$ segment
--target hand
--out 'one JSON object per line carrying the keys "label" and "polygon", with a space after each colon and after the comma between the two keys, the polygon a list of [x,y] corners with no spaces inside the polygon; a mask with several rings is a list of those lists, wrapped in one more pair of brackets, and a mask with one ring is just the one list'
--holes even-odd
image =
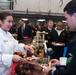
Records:
{"label": "hand", "polygon": [[15,62],[22,62],[24,59],[18,55],[13,55],[12,61],[13,60]]}
{"label": "hand", "polygon": [[54,46],[56,46],[56,43],[54,42],[50,43]]}
{"label": "hand", "polygon": [[11,34],[15,37],[17,37],[19,35],[15,34]]}
{"label": "hand", "polygon": [[46,43],[48,43],[48,40],[46,40]]}
{"label": "hand", "polygon": [[56,59],[51,59],[52,66],[56,66],[55,65],[59,66],[60,65],[60,61]]}
{"label": "hand", "polygon": [[32,53],[34,53],[34,51],[32,47],[27,45],[26,46],[25,44],[24,49]]}

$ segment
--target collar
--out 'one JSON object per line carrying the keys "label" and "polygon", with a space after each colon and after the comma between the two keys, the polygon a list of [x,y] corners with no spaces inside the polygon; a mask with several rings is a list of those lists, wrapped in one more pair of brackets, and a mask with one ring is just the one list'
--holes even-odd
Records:
{"label": "collar", "polygon": [[7,32],[5,31],[1,28],[0,29],[0,34],[8,34],[8,30]]}
{"label": "collar", "polygon": [[48,30],[52,30],[53,29],[48,27]]}
{"label": "collar", "polygon": [[55,27],[56,32],[57,31],[62,31],[60,32],[64,31],[64,29],[60,30],[57,29],[57,27]]}

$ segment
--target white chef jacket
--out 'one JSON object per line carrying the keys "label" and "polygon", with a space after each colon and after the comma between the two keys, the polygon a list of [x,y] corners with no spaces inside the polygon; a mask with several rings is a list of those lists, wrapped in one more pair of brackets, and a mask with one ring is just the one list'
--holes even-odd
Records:
{"label": "white chef jacket", "polygon": [[0,28],[0,75],[12,75],[10,74],[11,70],[12,62],[12,57],[14,52],[23,52],[24,54],[28,51],[24,50],[24,44],[18,44],[18,41],[13,38],[12,34],[11,34],[8,32],[6,32]]}

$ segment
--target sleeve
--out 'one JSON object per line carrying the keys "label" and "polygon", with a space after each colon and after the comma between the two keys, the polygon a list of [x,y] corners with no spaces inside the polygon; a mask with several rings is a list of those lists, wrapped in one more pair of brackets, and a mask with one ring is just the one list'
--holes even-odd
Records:
{"label": "sleeve", "polygon": [[[63,69],[58,69],[54,71],[53,75],[76,75],[76,42],[74,42],[70,44],[68,48],[67,59],[67,64],[65,68]],[[51,75],[52,74],[50,70],[48,73],[48,75]],[[74,41],[75,41],[75,40],[74,39]]]}
{"label": "sleeve", "polygon": [[23,52],[25,55],[27,52],[28,51],[24,49],[24,47],[25,45],[21,43],[20,45],[19,43],[19,51]]}
{"label": "sleeve", "polygon": [[11,67],[12,61],[12,56],[14,55],[10,54],[2,54],[2,50],[0,48],[0,63],[1,67],[2,65],[7,67]]}
{"label": "sleeve", "polygon": [[63,69],[57,69],[59,70],[55,70],[52,74],[52,70],[51,69],[48,73],[48,75],[67,75],[66,71]]}
{"label": "sleeve", "polygon": [[14,39],[14,52],[22,52],[24,54],[28,53],[26,52],[28,51],[24,49],[24,46],[26,46],[22,43],[18,43],[18,41]]}
{"label": "sleeve", "polygon": [[12,61],[12,56],[14,55],[8,54],[2,54],[1,57],[1,61],[4,66],[11,67]]}
{"label": "sleeve", "polygon": [[51,69],[48,73],[48,75],[53,75],[55,70],[56,70],[56,67],[52,67],[52,71]]}
{"label": "sleeve", "polygon": [[18,43],[18,41],[12,36],[13,35],[9,33],[9,35],[10,35],[14,45],[13,51],[16,52],[21,52],[25,54],[27,53],[27,49],[26,51],[24,48],[25,45],[22,43]]}

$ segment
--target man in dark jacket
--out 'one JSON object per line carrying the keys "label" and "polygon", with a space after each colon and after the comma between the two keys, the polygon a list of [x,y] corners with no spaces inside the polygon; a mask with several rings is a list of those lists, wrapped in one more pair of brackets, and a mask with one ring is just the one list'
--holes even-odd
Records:
{"label": "man in dark jacket", "polygon": [[[69,43],[67,54],[66,55],[67,59],[66,64],[64,69],[57,69],[57,70],[54,68],[49,68],[45,70],[47,74],[48,72],[48,75],[76,75],[76,37],[74,37],[70,44]],[[65,6],[64,11],[64,13],[66,20],[68,24],[71,29],[75,30],[76,26],[76,1],[71,1]],[[62,62],[56,59],[52,59],[51,62],[54,67],[54,65],[61,66],[60,62]]]}
{"label": "man in dark jacket", "polygon": [[28,38],[32,38],[32,28],[28,25],[26,25],[24,20],[20,19],[22,20],[19,20],[20,25],[21,25],[18,29],[18,38],[16,39],[20,40],[24,40],[23,36],[24,37]]}
{"label": "man in dark jacket", "polygon": [[60,21],[57,21],[55,29],[52,30],[51,35],[50,34],[51,39],[49,39],[49,43],[51,46],[54,52],[52,56],[51,54],[51,58],[53,58],[60,59],[58,58],[63,56],[64,47],[66,43],[66,41],[67,33],[65,29],[63,29],[63,25],[62,21],[58,20]]}

